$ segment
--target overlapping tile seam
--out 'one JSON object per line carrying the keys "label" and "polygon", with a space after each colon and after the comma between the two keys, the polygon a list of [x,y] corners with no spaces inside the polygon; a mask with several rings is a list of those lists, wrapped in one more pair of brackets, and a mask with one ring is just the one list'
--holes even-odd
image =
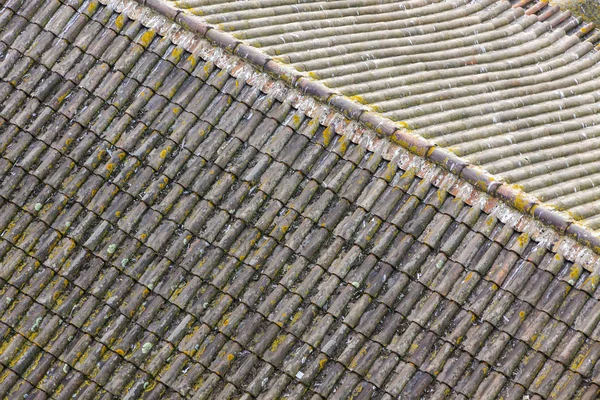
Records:
{"label": "overlapping tile seam", "polygon": [[[534,196],[488,172],[482,168],[466,160],[420,136],[413,134],[399,124],[367,109],[364,105],[358,103],[317,81],[308,78],[306,74],[276,61],[256,48],[248,45],[228,33],[219,30],[208,24],[200,17],[178,8],[174,3],[167,0],[134,0],[142,5],[149,7],[176,23],[228,51],[246,60],[263,71],[325,104],[329,105],[347,117],[360,123],[396,144],[443,167],[484,191],[503,200],[518,210],[531,215],[559,231],[575,238],[579,242],[592,248],[596,253],[600,253],[600,235],[595,234],[593,230],[580,224],[568,214],[559,211]],[[548,4],[541,1],[527,9],[527,13],[538,16],[539,21],[550,21],[554,27],[562,23],[570,16],[570,12],[562,12],[557,5],[542,13],[538,12]],[[514,4],[515,8],[530,5],[534,0],[522,0]],[[591,25],[586,25],[578,34],[589,33]],[[600,33],[596,33],[586,40],[598,41]]]}
{"label": "overlapping tile seam", "polygon": [[[582,253],[576,256],[577,246],[572,246],[572,243],[567,240],[562,240],[559,236],[552,234],[544,234],[541,232],[537,232],[535,229],[542,230],[543,228],[531,221],[528,217],[524,217],[517,213],[516,214],[512,214],[495,201],[480,195],[480,194],[467,184],[461,183],[457,183],[456,177],[446,173],[428,163],[420,164],[419,159],[403,152],[396,152],[396,150],[385,141],[380,141],[379,146],[387,150],[387,156],[394,160],[397,157],[402,159],[402,164],[407,170],[412,170],[423,165],[424,169],[420,170],[423,178],[421,185],[414,188],[408,188],[407,191],[411,196],[414,196],[420,200],[427,198],[426,194],[429,182],[431,180],[435,181],[442,188],[450,187],[456,184],[459,186],[449,190],[458,195],[462,198],[464,196],[471,199],[467,201],[477,205],[483,205],[485,210],[494,212],[502,218],[508,223],[509,231],[514,226],[523,232],[532,232],[533,237],[544,242],[545,245],[554,248],[561,248],[561,246],[566,246],[561,249],[567,252],[567,256],[580,262],[584,262],[589,255],[586,251],[586,249],[582,249]],[[211,55],[215,63],[223,66],[231,72],[242,79],[244,79],[244,75],[240,71],[245,68],[245,67],[234,58],[223,55],[217,52],[213,52]],[[313,114],[321,112],[329,119],[329,125],[338,123],[342,128],[335,126],[339,129],[351,129],[348,125],[344,125],[346,122],[339,119],[334,115],[327,111],[327,109],[317,104],[308,102],[303,105],[307,108],[299,107],[300,112],[308,112]],[[110,250],[111,245],[106,242],[104,246],[100,246],[97,250],[93,250],[95,241],[100,241],[102,238],[89,238],[90,241],[87,247],[89,246],[89,252],[94,253],[94,257],[109,262],[114,261],[110,255],[117,250]],[[528,257],[524,257],[524,254],[535,253],[532,249],[526,250],[528,243],[529,234],[524,235],[516,235],[520,239],[515,239],[512,246],[513,251],[512,255],[523,256],[522,260],[529,259]],[[31,237],[24,243],[12,236],[20,236],[21,232],[17,232],[9,231],[11,240],[21,245],[25,247],[22,250],[24,254],[29,252],[33,249],[27,248],[35,241]],[[263,84],[261,88],[267,93],[273,94],[274,97],[278,95],[273,93],[276,83],[266,80],[260,80],[260,77],[256,77],[253,83],[261,83]],[[28,204],[25,212],[21,214],[23,218],[33,219],[34,215],[38,215],[37,203],[33,202]],[[62,257],[63,251],[66,255],[71,242],[67,239],[60,249],[55,253],[53,253],[53,257],[48,261],[51,265],[56,256],[58,258]],[[36,330],[35,322],[37,318],[35,313],[31,311],[31,315],[28,316],[29,322],[23,325],[30,329]],[[363,134],[353,138],[359,140],[365,135],[367,143],[371,137],[375,142],[377,139],[373,133],[367,131]],[[3,157],[3,171],[5,172],[12,167],[12,161]],[[559,285],[571,285],[571,283],[566,281],[571,279],[567,274],[559,278]],[[16,109],[21,104],[16,102],[8,105],[4,111],[10,114],[12,110]],[[23,304],[13,311],[14,315],[20,315],[21,311],[25,309],[30,305],[26,304]],[[14,149],[13,147],[10,154],[9,152],[9,158],[12,153],[17,155],[21,146],[20,142]],[[500,245],[505,245],[504,241],[490,235],[490,239],[496,243],[500,243]],[[347,287],[354,286],[353,283],[349,277],[343,277]],[[98,176],[96,173],[97,168],[92,168],[87,170],[91,176]],[[50,236],[54,235],[58,235],[59,232],[52,228],[47,230]],[[280,99],[286,99],[289,93],[285,93],[285,89],[281,88],[284,93],[280,93]],[[43,257],[38,258],[32,257],[30,261],[34,263],[39,262]],[[51,108],[47,108],[48,112],[57,111],[60,115],[60,110],[57,106],[55,110]],[[179,37],[178,40],[182,43],[186,43],[187,37]],[[105,140],[95,136],[92,131],[89,136],[98,140]],[[295,99],[299,102],[306,101],[301,95]],[[160,240],[152,241],[155,247],[156,246],[163,241]],[[250,69],[246,68],[244,71],[251,75],[249,79],[253,77]],[[7,200],[5,204],[1,204],[4,206],[10,207],[11,201]],[[430,205],[435,203],[435,200],[429,200],[425,202]],[[23,206],[14,204],[15,209],[23,209]],[[62,92],[59,91],[55,97],[58,98],[62,96]],[[36,234],[41,234],[39,230],[32,232],[35,238]],[[27,193],[27,187],[24,186],[20,189]],[[11,191],[16,188],[8,187],[4,190]],[[275,110],[275,114],[271,114],[271,118],[276,118],[277,113]],[[98,192],[99,197],[98,202],[102,203],[101,195]],[[288,124],[293,124],[293,116],[288,122]],[[90,215],[94,218],[95,213],[91,210]],[[19,142],[21,138],[16,138],[14,142]],[[55,148],[55,152],[60,152],[60,148]],[[549,316],[549,314],[541,312],[541,315]],[[213,86],[217,90],[222,89],[221,87]],[[443,215],[450,217],[450,214],[440,213]],[[23,143],[27,143],[27,138],[23,139]],[[28,95],[28,99],[35,100],[35,99]],[[18,289],[11,289],[13,294]],[[20,169],[16,168],[12,171],[21,171]],[[96,207],[93,205],[88,205],[88,207],[92,208]],[[216,235],[215,231],[210,233],[210,235]],[[554,242],[551,241],[554,240],[558,243],[551,246]],[[432,198],[436,198],[434,190]],[[471,225],[473,224],[463,221],[467,225]],[[587,263],[587,269],[591,267],[589,263]],[[50,99],[50,103],[54,104],[53,99]],[[207,51],[212,52],[213,50],[209,48]],[[152,250],[159,251],[158,247]],[[22,253],[17,252],[15,257]],[[157,108],[156,112],[160,112],[161,110]],[[69,81],[65,82],[69,87]],[[588,291],[594,288],[588,287]],[[466,322],[471,321],[467,317]],[[147,343],[153,343],[150,339]],[[28,174],[29,178],[34,175]],[[23,92],[23,97],[27,95]],[[371,147],[376,146],[371,143]],[[118,154],[113,155],[118,158]],[[8,241],[3,241],[3,243],[8,243]],[[8,330],[8,325],[4,325]],[[149,285],[145,288],[150,289]],[[235,69],[241,65],[241,68]],[[44,142],[40,141],[38,142],[41,144]],[[156,154],[161,153],[158,150]],[[143,352],[143,349],[137,349],[139,350]],[[23,170],[21,173],[26,174]],[[14,263],[18,262],[17,258]],[[372,196],[376,196],[375,192]],[[177,239],[181,239],[180,235]],[[121,267],[126,268],[122,264]],[[17,190],[18,194],[21,191]],[[192,42],[189,40],[188,44]],[[105,168],[104,169],[109,170],[109,168]],[[221,211],[228,211],[222,209]],[[217,288],[214,290],[221,290]],[[463,269],[466,270],[463,265]],[[510,293],[509,291],[504,293]],[[433,293],[431,296],[435,296]],[[317,221],[312,221],[316,223]],[[220,361],[225,362],[225,360]]]}

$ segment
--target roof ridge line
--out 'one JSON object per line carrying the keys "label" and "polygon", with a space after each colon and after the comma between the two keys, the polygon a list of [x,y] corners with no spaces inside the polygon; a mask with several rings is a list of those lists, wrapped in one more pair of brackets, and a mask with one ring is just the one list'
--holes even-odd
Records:
{"label": "roof ridge line", "polygon": [[[596,235],[590,228],[580,224],[570,216],[556,209],[534,196],[486,171],[481,167],[468,161],[420,136],[413,134],[399,122],[395,122],[371,110],[347,96],[310,78],[306,74],[280,63],[273,58],[264,54],[258,49],[207,23],[202,17],[179,9],[170,0],[133,0],[141,5],[150,8],[188,30],[249,62],[260,70],[280,79],[286,84],[337,110],[347,117],[360,123],[408,151],[436,164],[488,194],[503,201],[517,210],[532,217],[553,228],[560,234],[571,236],[582,245],[590,247],[595,253],[600,254],[600,235]],[[553,11],[537,15],[540,22],[551,24],[553,29],[571,15],[570,11],[562,12],[559,6],[554,6]],[[522,0],[512,5],[512,8],[522,8],[531,3],[548,3],[542,0]],[[585,26],[587,34],[596,29],[593,23]]]}

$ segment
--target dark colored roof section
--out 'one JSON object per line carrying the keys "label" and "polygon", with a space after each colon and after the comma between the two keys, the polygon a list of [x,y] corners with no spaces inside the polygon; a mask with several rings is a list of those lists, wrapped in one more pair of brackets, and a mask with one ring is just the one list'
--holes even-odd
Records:
{"label": "dark colored roof section", "polygon": [[[264,1],[246,2],[223,2],[148,0],[148,3],[202,34],[209,32],[208,37],[229,48],[238,47],[239,55],[250,54],[249,59],[260,66],[266,66],[270,57],[287,64],[315,80],[306,87],[324,101],[337,92],[361,102],[384,118],[398,122],[392,130],[403,128],[453,152],[496,177],[534,195],[550,207],[563,211],[592,229],[600,228],[598,197],[597,95],[598,53],[594,48],[600,38],[598,31],[555,6],[540,1],[444,1],[432,0],[397,2],[345,1],[294,3]],[[361,108],[349,101],[336,100],[336,105],[350,108],[350,115],[360,115]],[[267,70],[278,71],[278,65],[270,61]],[[305,79],[284,69],[284,75]],[[259,51],[248,52],[247,46],[255,46]]]}
{"label": "dark colored roof section", "polygon": [[600,294],[593,252],[475,189],[470,184],[345,119],[331,109],[272,80],[235,56],[228,55],[133,3],[85,1],[7,1],[0,12],[1,77],[0,190],[0,394],[9,398],[193,398],[381,398],[519,398],[523,396],[593,398],[599,390]]}

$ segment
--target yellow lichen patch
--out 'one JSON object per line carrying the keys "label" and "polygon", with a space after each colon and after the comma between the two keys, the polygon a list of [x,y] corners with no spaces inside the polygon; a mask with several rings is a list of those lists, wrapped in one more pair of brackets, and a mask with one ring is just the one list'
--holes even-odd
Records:
{"label": "yellow lichen patch", "polygon": [[322,370],[327,362],[328,360],[327,358],[323,358],[319,363],[319,369]]}
{"label": "yellow lichen patch", "polygon": [[519,314],[520,319],[523,320],[524,320],[526,315],[524,311],[520,311]]}
{"label": "yellow lichen patch", "polygon": [[385,109],[377,105],[373,104],[371,105],[370,106],[371,110],[375,111],[377,113],[384,113],[385,111]]}
{"label": "yellow lichen patch", "polygon": [[116,18],[115,23],[116,27],[120,30],[124,27],[125,23],[125,16],[122,14],[121,14]]}
{"label": "yellow lichen patch", "polygon": [[590,275],[584,282],[584,286],[587,284],[591,285],[591,288],[594,289],[597,287],[600,277],[600,276],[596,275]]}
{"label": "yellow lichen patch", "polygon": [[140,39],[140,44],[141,44],[145,47],[147,47],[150,43],[154,37],[155,33],[154,30],[150,29],[143,34]]}
{"label": "yellow lichen patch", "polygon": [[290,324],[290,325],[294,325],[301,317],[303,315],[302,311],[298,311],[292,318]]}
{"label": "yellow lichen patch", "polygon": [[107,171],[112,172],[114,170],[115,166],[115,164],[113,163],[108,163],[105,168],[106,168]]}
{"label": "yellow lichen patch", "polygon": [[539,333],[534,333],[531,337],[531,341],[534,342],[537,340]]}
{"label": "yellow lichen patch", "polygon": [[174,48],[171,54],[173,58],[179,59],[183,53],[184,51],[184,49],[183,48],[178,46]]}
{"label": "yellow lichen patch", "polygon": [[94,14],[97,9],[99,3],[91,1],[87,8],[87,12],[90,14]]}
{"label": "yellow lichen patch", "polygon": [[396,123],[403,129],[407,129],[406,130],[410,131],[412,130],[407,122],[401,121]]}
{"label": "yellow lichen patch", "polygon": [[288,225],[281,225],[280,228],[281,232],[284,234],[289,230],[290,226]]}
{"label": "yellow lichen patch", "polygon": [[235,356],[233,354],[229,353],[227,356],[227,359],[230,363],[233,359],[234,361]]}
{"label": "yellow lichen patch", "polygon": [[179,286],[181,287],[177,287],[177,289],[171,294],[172,298],[177,298],[182,291],[183,291],[184,287],[185,286]]}
{"label": "yellow lichen patch", "polygon": [[4,341],[0,347],[0,354],[5,354],[5,351],[11,343],[9,342],[11,341]]}
{"label": "yellow lichen patch", "polygon": [[520,247],[524,247],[528,244],[529,240],[529,236],[527,233],[523,233],[518,237],[517,241]]}
{"label": "yellow lichen patch", "polygon": [[146,392],[149,392],[153,390],[156,385],[157,381],[153,380],[153,381],[149,383],[147,382],[144,384],[144,388]]}
{"label": "yellow lichen patch", "polygon": [[64,93],[60,96],[59,96],[57,100],[59,104],[63,102],[67,96],[68,96],[69,92],[66,92]]}
{"label": "yellow lichen patch", "polygon": [[425,153],[426,152],[422,151],[426,149],[420,149],[414,144],[412,144],[397,134],[392,134],[389,138],[391,142],[404,148],[415,154],[422,156],[425,156]]}
{"label": "yellow lichen patch", "polygon": [[286,336],[287,335],[279,335],[273,342],[271,345],[270,350],[271,352],[275,352],[281,343],[285,340]]}
{"label": "yellow lichen patch", "polygon": [[125,354],[125,351],[124,350],[119,348],[120,349],[115,350],[116,353],[122,356],[126,355]]}
{"label": "yellow lichen patch", "polygon": [[328,146],[332,139],[334,135],[334,133],[330,125],[323,131],[323,142],[325,146]]}
{"label": "yellow lichen patch", "polygon": [[578,354],[576,358],[573,361],[570,367],[572,370],[577,371],[581,366],[587,357],[590,351],[591,351],[591,347],[585,354]]}
{"label": "yellow lichen patch", "polygon": [[352,100],[364,105],[364,104],[368,104],[368,103],[363,97],[359,95],[354,95],[356,96],[350,96],[349,98]]}
{"label": "yellow lichen patch", "polygon": [[[397,170],[397,164],[392,162],[388,162],[383,177],[386,181],[391,181],[395,175]],[[407,170],[402,176],[402,178],[405,178],[409,173]]]}
{"label": "yellow lichen patch", "polygon": [[438,190],[436,194],[437,194],[437,198],[441,205],[444,201],[445,201],[447,193],[445,190]]}
{"label": "yellow lichen patch", "polygon": [[471,280],[473,276],[473,272],[469,272],[465,278],[464,277],[463,283],[465,283]]}
{"label": "yellow lichen patch", "polygon": [[524,212],[526,212],[527,207],[530,203],[526,196],[523,195],[523,194],[519,194],[515,196],[513,203],[514,207],[518,210]]}
{"label": "yellow lichen patch", "polygon": [[543,343],[545,338],[546,338],[544,334],[540,335],[539,336],[536,340],[536,341],[532,346],[533,349],[535,350],[539,350]]}
{"label": "yellow lichen patch", "polygon": [[579,277],[581,273],[581,269],[579,266],[575,265],[570,268],[569,278],[570,278],[569,282],[574,281],[576,281]]}
{"label": "yellow lichen patch", "polygon": [[549,367],[548,369],[542,370],[535,381],[535,385],[539,387],[544,381],[547,377],[547,376],[550,371]]}
{"label": "yellow lichen patch", "polygon": [[344,135],[340,138],[339,150],[341,153],[345,153],[346,152],[350,142],[348,138]]}
{"label": "yellow lichen patch", "polygon": [[197,61],[196,57],[192,54],[190,54],[190,56],[186,59],[187,63],[188,61],[192,67],[195,67],[197,65]]}

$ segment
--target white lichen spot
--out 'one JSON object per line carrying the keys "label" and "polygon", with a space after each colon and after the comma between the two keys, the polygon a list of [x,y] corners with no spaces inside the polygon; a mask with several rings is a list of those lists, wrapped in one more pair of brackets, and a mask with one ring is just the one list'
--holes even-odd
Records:
{"label": "white lichen spot", "polygon": [[33,332],[37,331],[43,319],[42,317],[38,317],[33,325],[30,330],[32,332]]}
{"label": "white lichen spot", "polygon": [[144,382],[143,385],[144,390],[145,389],[149,386],[149,382]]}
{"label": "white lichen spot", "polygon": [[34,207],[35,209],[35,211],[40,211],[43,207],[44,206],[40,203],[36,203]]}
{"label": "white lichen spot", "polygon": [[297,380],[298,379],[302,379],[304,375],[304,373],[300,371],[298,371],[296,375]]}
{"label": "white lichen spot", "polygon": [[355,281],[351,283],[355,288],[359,288],[360,287],[360,283],[356,281]]}
{"label": "white lichen spot", "polygon": [[65,225],[68,229],[71,225],[71,222],[69,221],[68,220],[65,224]]}
{"label": "white lichen spot", "polygon": [[112,244],[108,246],[107,253],[110,254],[114,254],[117,248],[116,244]]}
{"label": "white lichen spot", "polygon": [[128,258],[124,258],[123,260],[122,258],[121,265],[122,267],[126,267],[129,261],[129,259]]}
{"label": "white lichen spot", "polygon": [[203,303],[202,307],[204,308],[202,309],[207,309],[209,305],[208,301],[207,303],[206,301],[205,303]]}
{"label": "white lichen spot", "polygon": [[7,305],[11,304],[12,300],[12,298],[8,297],[6,299],[6,303]]}
{"label": "white lichen spot", "polygon": [[142,353],[145,354],[149,353],[151,350],[153,346],[153,344],[149,342],[146,342],[142,347]]}
{"label": "white lichen spot", "polygon": [[63,367],[63,371],[64,373],[68,373],[69,369],[69,367],[66,363]]}

